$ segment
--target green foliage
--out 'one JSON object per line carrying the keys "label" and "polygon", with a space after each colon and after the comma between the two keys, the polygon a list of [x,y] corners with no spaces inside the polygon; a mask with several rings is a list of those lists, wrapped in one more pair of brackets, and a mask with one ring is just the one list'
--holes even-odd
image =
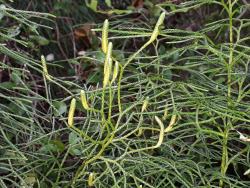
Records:
{"label": "green foliage", "polygon": [[[64,47],[72,43],[58,40],[56,46],[50,29],[56,27],[63,32],[71,30],[71,25],[62,26],[49,14],[13,9],[5,3],[0,6],[0,21],[3,27],[0,28],[0,64],[1,68],[0,93],[0,187],[88,187],[88,180],[92,172],[94,187],[149,187],[153,188],[176,187],[249,187],[249,133],[250,114],[249,65],[250,54],[249,41],[249,6],[245,1],[233,0],[226,1],[214,0],[191,0],[178,3],[163,1],[159,4],[145,1],[146,8],[150,8],[148,21],[143,12],[135,24],[134,16],[121,17],[113,14],[109,19],[108,41],[113,43],[112,58],[114,67],[115,61],[119,62],[118,78],[111,83],[113,69],[105,69],[104,63],[106,55],[94,46],[85,51],[84,55],[76,58]],[[65,9],[79,6],[80,12],[87,9],[84,4],[79,4],[68,1],[51,1],[55,15],[65,14],[73,17],[73,12]],[[57,52],[61,55],[59,59],[68,58],[66,60],[46,62],[46,75],[39,56]],[[67,127],[67,116],[70,102],[73,97],[77,99],[73,127]],[[154,26],[157,22],[155,15],[159,16],[159,9],[166,13],[165,22],[154,31]],[[76,74],[79,67],[89,74],[84,83]],[[81,105],[80,91],[84,90],[88,108]],[[104,69],[110,73],[107,86],[102,88],[102,82],[105,75]],[[93,30],[97,36],[101,36],[102,24],[98,24]],[[32,5],[37,10],[40,2],[35,0]],[[81,17],[74,12],[76,20]],[[86,12],[86,17],[93,13]],[[28,48],[37,47],[36,51]],[[157,38],[151,36],[156,32]]]}

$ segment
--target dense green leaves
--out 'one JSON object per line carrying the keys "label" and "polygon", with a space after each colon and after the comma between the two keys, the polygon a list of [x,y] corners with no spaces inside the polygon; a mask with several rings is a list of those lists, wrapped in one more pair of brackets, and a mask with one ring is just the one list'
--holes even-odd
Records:
{"label": "dense green leaves", "polygon": [[[243,1],[198,0],[180,1],[143,1],[146,9],[137,14],[123,16],[111,14],[109,18],[110,25],[108,41],[113,43],[112,57],[114,62],[118,60],[120,68],[126,64],[119,89],[117,79],[104,89],[102,87],[105,54],[101,52],[99,39],[104,15],[92,14],[84,3],[69,0],[60,2],[53,0],[46,6],[39,1],[33,1],[28,4],[17,2],[1,1],[0,16],[0,53],[0,173],[0,187],[87,187],[88,176],[93,172],[95,187],[149,187],[153,188],[176,187],[249,187],[249,125],[250,121],[249,64],[250,51],[249,44],[249,6]],[[167,12],[164,27],[160,28],[158,37],[152,44],[142,47],[150,38],[160,10]],[[94,27],[90,35],[83,32],[76,36],[74,29],[79,27],[80,22],[91,17],[97,24],[88,24]],[[46,80],[40,61],[41,54],[45,56],[53,53],[55,60],[46,64],[52,80]],[[76,98],[76,110],[74,116],[74,126],[69,128],[67,124],[69,105],[72,98]],[[171,130],[165,133],[162,141],[159,124],[155,120],[155,116],[159,117],[165,128],[169,126],[172,118]],[[89,108],[82,108],[80,98],[80,90],[84,90]],[[59,18],[55,20],[51,15],[33,11],[54,12]],[[32,12],[18,9],[18,7],[28,7]],[[120,89],[121,108],[119,108],[119,90]],[[141,109],[147,99],[147,108]],[[76,58],[79,51],[83,54]],[[67,24],[61,24],[65,18]],[[52,22],[47,19],[52,18]]]}

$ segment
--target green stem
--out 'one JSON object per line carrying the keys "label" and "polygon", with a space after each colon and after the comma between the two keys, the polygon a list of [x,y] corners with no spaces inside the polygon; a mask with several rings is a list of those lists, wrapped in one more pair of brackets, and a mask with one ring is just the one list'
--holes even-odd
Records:
{"label": "green stem", "polygon": [[109,85],[109,108],[108,117],[108,121],[111,122],[112,108],[113,98],[112,87],[110,82]]}
{"label": "green stem", "polygon": [[102,147],[98,153],[94,156],[86,161],[83,162],[76,172],[75,175],[72,180],[70,184],[70,185],[74,187],[75,184],[79,177],[82,176],[83,173],[86,166],[96,160],[100,158],[105,150],[109,145],[112,141],[115,135],[113,132],[112,134],[107,136],[103,144],[102,143]]}
{"label": "green stem", "polygon": [[225,128],[224,133],[223,141],[222,146],[222,153],[221,168],[221,173],[223,177],[220,180],[219,185],[221,187],[223,187],[224,182],[223,178],[226,175],[228,163],[228,150],[227,146],[228,142],[228,135],[229,131],[228,126],[230,124],[226,124],[227,127]]}
{"label": "green stem", "polygon": [[140,52],[153,42],[154,41],[150,40],[144,44],[141,48],[132,55],[129,58],[125,64],[121,68],[118,80],[118,105],[120,114],[122,113],[121,98],[121,79],[122,81],[124,71],[126,67]]}
{"label": "green stem", "polygon": [[[229,40],[230,44],[229,61],[227,67],[228,75],[227,73],[228,79],[227,77],[228,90],[227,94],[228,100],[228,108],[230,108],[231,104],[231,89],[232,77],[233,59],[233,7],[232,0],[229,0],[228,3],[229,3],[228,7],[229,21]],[[228,165],[228,139],[230,127],[232,126],[231,122],[231,118],[228,117],[226,122],[225,122],[223,142],[222,145],[222,150],[221,169],[221,173],[223,177],[225,176],[227,171]],[[221,178],[219,184],[220,188],[224,186],[224,182],[223,178]]]}
{"label": "green stem", "polygon": [[102,91],[102,99],[101,110],[102,122],[105,122],[105,118],[106,120],[104,111],[105,101],[105,88],[103,88]]}
{"label": "green stem", "polygon": [[230,47],[228,67],[228,97],[230,100],[231,96],[231,86],[232,78],[231,78],[233,62],[233,26],[232,9],[232,4],[231,0],[229,0],[229,33]]}
{"label": "green stem", "polygon": [[[105,89],[107,88],[103,88],[102,93],[102,105],[101,107],[102,119],[105,126],[102,127],[102,132],[101,136],[104,132],[105,128],[107,129],[107,134],[106,138],[102,141],[95,141],[90,137],[86,137],[90,140],[95,144],[99,144],[102,146],[99,152],[94,156],[86,161],[83,162],[77,170],[71,182],[70,181],[71,186],[74,186],[79,177],[82,176],[83,173],[86,166],[99,158],[112,141],[115,135],[114,128],[112,125],[111,121],[112,103],[113,100],[111,83],[109,83],[109,105],[108,118],[107,122],[104,114],[105,100]],[[110,126],[113,131],[114,132],[110,133],[109,128],[109,123],[110,125]],[[78,133],[79,131],[82,133],[79,129]],[[84,135],[85,137],[88,135]],[[75,130],[77,130],[76,127]]]}

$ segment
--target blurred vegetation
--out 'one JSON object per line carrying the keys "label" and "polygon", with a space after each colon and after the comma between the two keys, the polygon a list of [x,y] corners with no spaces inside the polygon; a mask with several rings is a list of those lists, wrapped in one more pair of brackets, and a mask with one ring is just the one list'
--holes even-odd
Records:
{"label": "blurred vegetation", "polygon": [[[177,187],[226,187],[241,188],[250,186],[250,163],[249,158],[250,124],[250,36],[250,3],[246,0],[105,0],[45,0],[22,1],[0,0],[0,187],[7,188],[15,187],[19,188],[100,187],[149,187],[154,188]],[[119,65],[118,77],[105,88],[103,84],[106,55],[101,48],[103,22],[109,20],[108,40],[113,44],[112,57]],[[156,40],[145,46],[149,40],[159,17],[163,11],[166,15]],[[70,104],[73,98],[77,99],[73,126],[68,125],[68,115]],[[80,91],[84,91],[88,108],[81,104]],[[41,56],[45,57],[48,74],[41,61]]]}

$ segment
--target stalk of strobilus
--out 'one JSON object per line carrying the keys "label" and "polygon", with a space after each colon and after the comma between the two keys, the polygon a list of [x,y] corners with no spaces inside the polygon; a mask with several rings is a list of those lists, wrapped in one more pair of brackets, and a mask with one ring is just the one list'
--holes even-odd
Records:
{"label": "stalk of strobilus", "polygon": [[158,20],[155,26],[150,38],[148,42],[147,42],[137,51],[129,57],[127,61],[122,68],[121,68],[119,77],[118,82],[118,102],[119,112],[122,113],[121,100],[121,82],[123,75],[124,70],[129,63],[144,49],[156,40],[160,32],[160,27],[164,22],[165,16],[165,12],[163,12],[158,19]]}
{"label": "stalk of strobilus", "polygon": [[149,102],[149,97],[146,97],[146,98],[143,102],[141,110],[142,114],[141,112],[139,123],[140,122],[138,125],[138,128],[135,130],[138,130],[138,133],[135,135],[138,137],[142,135],[143,131],[144,130],[140,127],[142,122],[143,122],[143,112],[147,109]]}

